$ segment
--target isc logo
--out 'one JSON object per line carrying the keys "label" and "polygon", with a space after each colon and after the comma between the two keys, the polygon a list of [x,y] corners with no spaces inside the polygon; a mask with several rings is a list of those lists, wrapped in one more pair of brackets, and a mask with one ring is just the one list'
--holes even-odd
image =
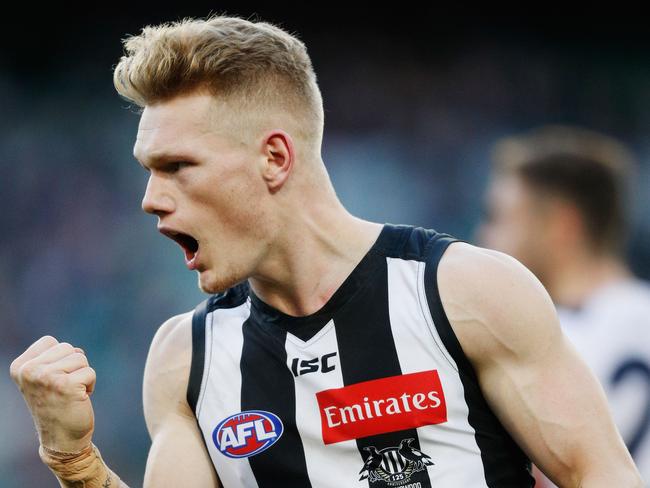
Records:
{"label": "isc logo", "polygon": [[318,372],[319,370],[323,373],[327,373],[335,369],[334,358],[337,354],[336,352],[332,352],[319,357],[307,360],[301,360],[298,358],[293,358],[291,366],[291,370],[295,378],[296,377],[310,373]]}
{"label": "isc logo", "polygon": [[213,441],[220,452],[226,456],[233,458],[249,457],[259,453],[271,447],[281,436],[283,432],[283,424],[279,417],[268,411],[251,410],[235,414],[221,421],[214,430],[212,436]]}

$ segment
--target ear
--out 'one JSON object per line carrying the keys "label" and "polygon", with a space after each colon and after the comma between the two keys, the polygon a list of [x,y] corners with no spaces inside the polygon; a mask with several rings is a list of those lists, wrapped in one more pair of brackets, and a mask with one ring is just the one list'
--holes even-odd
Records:
{"label": "ear", "polygon": [[574,245],[582,242],[588,239],[586,227],[583,217],[576,205],[560,198],[555,198],[553,202],[553,218],[550,220],[554,222],[554,231],[557,237],[557,242],[562,242],[566,245]]}
{"label": "ear", "polygon": [[279,190],[288,178],[294,164],[295,158],[295,151],[293,142],[291,136],[286,132],[280,129],[275,129],[265,134],[262,140],[262,149],[263,157],[262,175],[271,193],[274,193]]}

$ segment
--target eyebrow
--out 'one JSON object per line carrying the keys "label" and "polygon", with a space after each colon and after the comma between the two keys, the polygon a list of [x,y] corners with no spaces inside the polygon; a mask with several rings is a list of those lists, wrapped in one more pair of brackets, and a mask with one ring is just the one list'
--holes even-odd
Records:
{"label": "eyebrow", "polygon": [[159,152],[154,154],[148,158],[149,165],[145,164],[139,159],[134,155],[134,157],[139,164],[146,170],[149,170],[149,168],[157,163],[169,162],[174,161],[180,161],[193,160],[193,158],[185,156],[181,153],[169,152]]}

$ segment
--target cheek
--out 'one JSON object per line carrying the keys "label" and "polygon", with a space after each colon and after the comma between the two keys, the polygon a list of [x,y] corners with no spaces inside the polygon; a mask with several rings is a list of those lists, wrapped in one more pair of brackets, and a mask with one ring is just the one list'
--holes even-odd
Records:
{"label": "cheek", "polygon": [[526,222],[512,215],[510,216],[501,216],[491,223],[485,226],[484,236],[483,238],[487,247],[492,248],[510,255],[520,260],[526,254],[529,243],[530,230]]}
{"label": "cheek", "polygon": [[529,267],[539,260],[544,254],[551,251],[546,245],[545,230],[541,223],[533,219],[523,219],[516,229],[516,233],[513,237],[513,256]]}
{"label": "cheek", "polygon": [[259,239],[269,222],[268,213],[268,206],[260,193],[260,189],[246,181],[234,181],[230,183],[222,182],[218,190],[213,192],[209,199],[205,200],[204,205],[207,211],[208,219],[214,224],[214,228],[217,233],[223,236],[229,235],[238,239]]}
{"label": "cheek", "polygon": [[516,226],[512,220],[500,214],[495,214],[494,220],[484,224],[481,230],[481,237],[485,246],[504,252],[509,252],[514,242],[517,238]]}

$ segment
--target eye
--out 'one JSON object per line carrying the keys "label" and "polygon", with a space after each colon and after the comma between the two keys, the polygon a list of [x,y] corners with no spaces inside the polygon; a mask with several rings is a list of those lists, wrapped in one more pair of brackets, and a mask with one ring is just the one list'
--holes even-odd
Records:
{"label": "eye", "polygon": [[190,163],[185,161],[175,161],[170,163],[165,166],[165,171],[171,173],[175,173],[179,171],[181,169],[185,167],[190,165]]}

